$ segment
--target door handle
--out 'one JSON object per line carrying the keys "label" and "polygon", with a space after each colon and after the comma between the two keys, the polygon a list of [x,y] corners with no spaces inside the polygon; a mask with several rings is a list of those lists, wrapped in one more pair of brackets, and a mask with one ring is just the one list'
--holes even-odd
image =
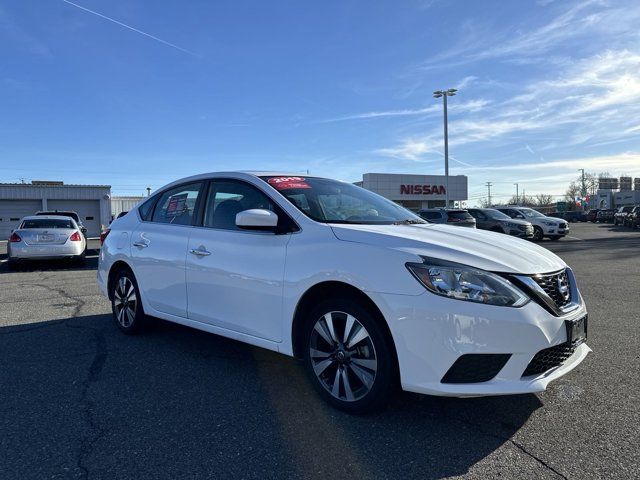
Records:
{"label": "door handle", "polygon": [[149,246],[149,244],[144,242],[135,242],[134,241],[133,246],[143,248],[145,248]]}
{"label": "door handle", "polygon": [[196,249],[192,249],[191,248],[190,253],[197,256],[207,256],[211,255],[211,252],[207,251],[208,250]]}

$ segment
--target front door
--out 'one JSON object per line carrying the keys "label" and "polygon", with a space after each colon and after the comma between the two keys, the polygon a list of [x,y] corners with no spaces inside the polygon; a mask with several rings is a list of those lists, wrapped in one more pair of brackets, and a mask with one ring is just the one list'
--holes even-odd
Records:
{"label": "front door", "polygon": [[188,251],[186,263],[187,271],[188,313],[190,319],[206,323],[237,332],[272,341],[282,341],[282,318],[283,284],[286,250],[291,234],[240,230],[235,224],[236,214],[245,210],[258,208],[276,211],[274,203],[263,193],[255,187],[245,182],[234,180],[216,180],[211,182],[207,199],[204,205],[203,224],[201,228],[195,228],[189,239]]}

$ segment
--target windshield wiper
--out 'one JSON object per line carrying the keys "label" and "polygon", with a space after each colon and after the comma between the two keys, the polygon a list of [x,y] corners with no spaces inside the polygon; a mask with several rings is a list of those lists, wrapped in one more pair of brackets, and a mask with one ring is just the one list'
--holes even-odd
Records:
{"label": "windshield wiper", "polygon": [[405,220],[398,221],[391,223],[394,225],[406,225],[421,224],[425,224],[429,223],[423,220],[413,219],[407,219]]}

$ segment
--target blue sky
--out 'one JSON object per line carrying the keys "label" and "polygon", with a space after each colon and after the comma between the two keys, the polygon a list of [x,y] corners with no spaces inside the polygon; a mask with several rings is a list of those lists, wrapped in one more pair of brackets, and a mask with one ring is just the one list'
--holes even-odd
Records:
{"label": "blue sky", "polygon": [[180,177],[205,171],[248,169],[304,171],[351,181],[359,180],[363,172],[443,173],[441,103],[432,98],[433,89],[456,87],[461,91],[450,100],[450,136],[451,174],[468,174],[471,204],[486,194],[485,182],[493,181],[493,195],[511,196],[516,181],[528,193],[561,194],[580,168],[640,177],[640,3],[619,1],[451,1],[439,0],[375,1],[202,1],[0,0],[0,182],[55,178],[70,183],[111,183],[114,194],[139,194]]}

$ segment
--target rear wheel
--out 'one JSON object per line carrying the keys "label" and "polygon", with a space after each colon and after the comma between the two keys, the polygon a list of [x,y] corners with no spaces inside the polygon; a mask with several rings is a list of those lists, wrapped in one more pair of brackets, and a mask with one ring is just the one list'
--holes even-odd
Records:
{"label": "rear wheel", "polygon": [[396,370],[395,356],[391,340],[374,315],[358,303],[346,298],[338,298],[330,300],[326,300],[309,312],[305,333],[306,343],[304,352],[306,370],[313,384],[323,398],[334,407],[350,413],[361,414],[377,410],[383,407],[388,401],[395,388]]}
{"label": "rear wheel", "polygon": [[17,270],[19,265],[18,266],[18,262],[15,259],[9,258],[7,264],[9,270]]}
{"label": "rear wheel", "polygon": [[538,241],[542,241],[544,236],[542,228],[538,226],[534,226],[533,240]]}
{"label": "rear wheel", "polygon": [[145,327],[146,319],[141,303],[139,291],[137,283],[133,274],[130,270],[123,269],[117,272],[111,284],[111,290],[110,294],[112,307],[113,318],[117,325],[124,333],[131,334],[138,333]]}

